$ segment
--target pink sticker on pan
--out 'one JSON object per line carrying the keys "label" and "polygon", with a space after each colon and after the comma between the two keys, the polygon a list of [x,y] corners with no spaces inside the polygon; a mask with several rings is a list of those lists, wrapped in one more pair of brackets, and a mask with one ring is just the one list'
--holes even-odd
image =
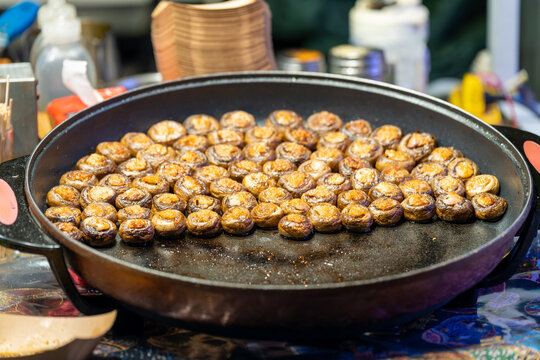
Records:
{"label": "pink sticker on pan", "polygon": [[18,214],[18,207],[15,194],[11,188],[4,180],[0,179],[0,223],[6,225],[10,225],[14,223],[17,218]]}
{"label": "pink sticker on pan", "polygon": [[530,162],[536,170],[540,173],[540,145],[532,141],[528,140],[524,142],[523,147],[525,154]]}

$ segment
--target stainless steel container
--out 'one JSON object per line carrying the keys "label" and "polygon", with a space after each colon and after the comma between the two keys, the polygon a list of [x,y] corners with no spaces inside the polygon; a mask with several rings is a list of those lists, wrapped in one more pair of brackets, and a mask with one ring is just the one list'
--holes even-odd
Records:
{"label": "stainless steel container", "polygon": [[390,68],[386,63],[383,51],[379,49],[368,48],[350,45],[339,45],[330,49],[329,54],[329,72],[332,73],[360,77],[375,80],[389,82],[392,80]]}
{"label": "stainless steel container", "polygon": [[280,70],[287,71],[301,71],[322,72],[326,72],[326,64],[324,56],[322,52],[316,50],[306,49],[287,49],[278,53],[277,60],[277,65]]}

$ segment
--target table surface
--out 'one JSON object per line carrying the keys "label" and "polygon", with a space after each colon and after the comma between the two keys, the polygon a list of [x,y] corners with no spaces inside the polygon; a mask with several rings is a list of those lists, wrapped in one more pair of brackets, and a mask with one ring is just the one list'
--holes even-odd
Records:
{"label": "table surface", "polygon": [[[489,289],[480,289],[477,306],[463,308],[441,309],[409,323],[377,332],[356,334],[356,340],[329,343],[301,344],[286,342],[242,340],[208,335],[144,320],[138,335],[120,335],[110,332],[104,337],[94,351],[92,359],[274,359],[296,358],[301,359],[380,359],[384,358],[403,359],[540,359],[540,236],[535,239],[524,262],[514,276],[505,283]],[[45,258],[32,255],[18,254],[6,261],[0,261],[0,312],[15,314],[50,316],[77,316],[78,312],[69,301],[56,282]]]}

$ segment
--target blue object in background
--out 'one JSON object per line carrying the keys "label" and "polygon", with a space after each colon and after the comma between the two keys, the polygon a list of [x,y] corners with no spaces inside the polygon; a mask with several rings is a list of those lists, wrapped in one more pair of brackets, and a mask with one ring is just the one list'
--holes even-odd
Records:
{"label": "blue object in background", "polygon": [[21,35],[25,31],[30,28],[36,19],[40,4],[32,1],[22,1],[4,11],[0,17],[0,48],[5,48],[14,39]]}

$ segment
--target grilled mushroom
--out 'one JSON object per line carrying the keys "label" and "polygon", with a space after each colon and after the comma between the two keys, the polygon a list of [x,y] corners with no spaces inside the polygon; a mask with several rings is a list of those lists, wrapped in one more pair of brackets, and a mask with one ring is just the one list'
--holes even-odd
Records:
{"label": "grilled mushroom", "polygon": [[238,131],[230,129],[220,129],[210,132],[207,136],[208,140],[211,146],[222,144],[227,144],[232,145],[237,147],[241,147],[244,143],[244,134]]}
{"label": "grilled mushroom", "polygon": [[436,201],[436,214],[440,219],[453,222],[462,223],[466,222],[472,219],[474,214],[474,209],[471,201],[455,193],[452,192],[439,196]]}
{"label": "grilled mushroom", "polygon": [[481,174],[479,168],[475,162],[467,158],[462,157],[460,158],[456,158],[451,161],[448,165],[448,175],[455,177],[464,181],[476,175]]}
{"label": "grilled mushroom", "polygon": [[349,179],[341,174],[335,173],[330,173],[322,175],[317,181],[317,184],[325,186],[328,189],[336,194],[336,196],[342,192],[347,191],[352,189],[352,185]]}
{"label": "grilled mushroom", "polygon": [[254,222],[258,227],[265,228],[274,228],[278,227],[279,222],[283,216],[285,216],[284,211],[280,207],[280,206],[274,203],[260,203],[251,210],[251,214]]}
{"label": "grilled mushroom", "polygon": [[139,151],[136,156],[137,158],[146,160],[154,169],[158,167],[162,163],[174,161],[177,156],[176,151],[172,147],[168,147],[164,145],[160,144],[153,144],[144,149]]}
{"label": "grilled mushroom", "polygon": [[416,161],[419,161],[428,156],[436,146],[436,140],[434,136],[428,133],[422,133],[416,132],[414,133],[410,133],[404,136],[401,140],[398,146],[398,149],[412,158]]}
{"label": "grilled mushroom", "polygon": [[336,204],[336,198],[337,198],[335,193],[324,186],[320,185],[315,188],[307,191],[300,198],[305,201],[309,206],[313,206],[317,204],[326,203],[334,205]]}
{"label": "grilled mushroom", "polygon": [[277,160],[265,162],[262,167],[262,171],[277,181],[284,175],[296,171],[297,168],[295,164],[289,160],[285,159],[275,159]]}
{"label": "grilled mushroom", "polygon": [[223,114],[220,120],[220,125],[224,128],[230,129],[244,133],[250,129],[256,126],[256,122],[254,116],[251,114],[241,110],[236,110]]}
{"label": "grilled mushroom", "polygon": [[249,192],[245,191],[242,191],[229,194],[222,199],[222,212],[224,213],[231,208],[240,206],[248,209],[249,210],[253,209],[257,204],[257,200],[254,195]]}
{"label": "grilled mushroom", "polygon": [[330,132],[321,135],[318,143],[317,148],[335,148],[340,150],[345,151],[351,142],[350,138],[342,132],[338,131]]}
{"label": "grilled mushroom", "polygon": [[437,147],[433,149],[433,150],[426,159],[426,161],[434,162],[438,162],[442,163],[446,165],[452,160],[463,156],[462,152],[451,147]]}
{"label": "grilled mushroom", "polygon": [[319,138],[318,134],[304,128],[300,127],[296,128],[287,129],[284,134],[284,141],[290,142],[294,142],[302,145],[306,147],[311,150],[315,148],[318,142]]}
{"label": "grilled mushroom", "polygon": [[211,195],[219,199],[223,199],[225,196],[242,191],[246,189],[243,185],[229,178],[223,178],[215,181],[210,184],[209,188]]}
{"label": "grilled mushroom", "polygon": [[170,120],[163,120],[151,126],[148,132],[149,137],[155,142],[163,145],[170,146],[178,139],[186,134],[186,130],[184,126],[178,122]]}
{"label": "grilled mushroom", "polygon": [[131,179],[143,176],[152,174],[152,168],[150,164],[146,160],[137,158],[132,158],[120,164],[117,169],[117,172]]}
{"label": "grilled mushroom", "polygon": [[237,235],[246,235],[252,230],[254,226],[254,222],[252,218],[250,210],[244,207],[237,206],[229,209],[224,213],[221,220],[221,224],[224,231],[230,234]]}
{"label": "grilled mushroom", "polygon": [[118,213],[118,223],[120,224],[129,219],[150,219],[152,214],[151,210],[149,208],[138,205],[131,205],[133,206],[128,206],[119,210]]}
{"label": "grilled mushroom", "polygon": [[342,224],[341,221],[341,213],[337,207],[333,205],[326,203],[315,204],[308,212],[308,217],[315,230],[319,232],[325,232],[323,233],[334,232],[340,230]]}
{"label": "grilled mushroom", "polygon": [[274,127],[279,130],[278,131],[282,133],[289,129],[293,129],[302,126],[303,119],[298,114],[293,111],[289,110],[276,110],[269,115],[266,120],[266,125]]}
{"label": "grilled mushroom", "polygon": [[154,196],[152,200],[152,205],[151,209],[152,213],[156,213],[161,211],[170,209],[177,210],[183,212],[187,207],[187,198],[183,197],[176,194],[167,193],[163,193]]}
{"label": "grilled mushroom", "polygon": [[397,166],[388,166],[381,171],[381,178],[383,181],[387,181],[398,185],[403,182],[411,180],[411,176],[409,172],[405,169]]}
{"label": "grilled mushroom", "polygon": [[208,160],[207,156],[203,153],[199,151],[191,151],[187,150],[189,151],[184,151],[180,153],[176,159],[176,161],[188,166],[194,170],[201,167],[208,165]]}
{"label": "grilled mushroom", "polygon": [[352,157],[362,159],[374,164],[377,158],[383,154],[384,149],[380,143],[374,138],[368,137],[363,138],[359,138],[353,141],[348,147],[346,151],[346,155]]}
{"label": "grilled mushroom", "polygon": [[133,187],[140,188],[146,190],[153,196],[158,194],[165,193],[169,191],[169,184],[167,180],[163,178],[158,175],[147,175],[142,177],[134,179],[131,185]]}
{"label": "grilled mushroom", "polygon": [[190,213],[187,219],[187,228],[193,235],[203,237],[209,237],[217,235],[221,230],[221,217],[215,212],[211,210],[202,210]]}
{"label": "grilled mushroom", "polygon": [[311,152],[308,148],[304,146],[297,143],[289,142],[282,142],[276,149],[276,155],[278,159],[285,159],[290,161],[297,166],[306,161],[310,158]]}
{"label": "grilled mushroom", "polygon": [[53,206],[55,207],[50,207],[45,211],[45,215],[47,219],[54,223],[72,223],[76,226],[78,226],[81,220],[81,212],[78,208],[67,206]]}
{"label": "grilled mushroom", "polygon": [[106,247],[111,246],[115,244],[115,239],[117,231],[116,225],[111,221],[103,218],[95,217],[88,217],[82,221],[80,225],[80,229],[83,234],[83,241],[87,244],[93,247]]}
{"label": "grilled mushroom", "polygon": [[445,165],[441,163],[435,162],[423,162],[419,164],[412,170],[411,175],[414,178],[421,179],[430,182],[436,178],[440,176],[444,176],[448,173]]}
{"label": "grilled mushroom", "polygon": [[260,142],[258,143],[251,143],[246,145],[243,150],[244,157],[245,159],[260,163],[266,163],[264,162],[275,160],[276,156],[274,149],[267,143]]}
{"label": "grilled mushroom", "polygon": [[373,217],[371,213],[367,207],[362,205],[353,203],[348,205],[341,210],[341,220],[344,227],[348,230],[354,232],[366,232],[370,231],[374,221]]}
{"label": "grilled mushroom", "polygon": [[424,194],[410,194],[401,204],[403,209],[403,213],[404,217],[408,220],[423,222],[431,220],[435,214],[435,200],[430,195]]}
{"label": "grilled mushroom", "polygon": [[370,168],[371,164],[368,161],[360,159],[347,156],[339,162],[338,167],[339,173],[346,177],[352,176],[355,171],[364,168]]}
{"label": "grilled mushroom", "polygon": [[206,195],[195,195],[189,199],[188,204],[188,213],[193,213],[202,210],[211,210],[217,213],[219,213],[221,209],[221,204],[220,200],[210,196]]}
{"label": "grilled mushroom", "polygon": [[216,165],[224,167],[228,167],[232,162],[242,160],[243,158],[243,154],[241,150],[237,147],[233,145],[225,144],[217,144],[219,145],[214,145],[208,148],[205,153],[210,163]]}
{"label": "grilled mushroom", "polygon": [[251,173],[245,176],[242,182],[243,186],[254,195],[258,197],[261,192],[267,188],[275,186],[277,182],[273,178],[266,174],[262,172],[255,173]]}
{"label": "grilled mushroom", "polygon": [[172,189],[175,183],[183,176],[191,176],[193,173],[193,169],[189,166],[185,164],[178,162],[168,162],[160,165],[157,169],[155,174],[165,179],[169,184]]}
{"label": "grilled mushroom", "polygon": [[82,241],[84,236],[82,232],[75,224],[68,222],[58,222],[53,225],[57,228],[67,236],[73,239],[78,241]]}
{"label": "grilled mushroom", "polygon": [[391,226],[397,224],[401,219],[403,215],[403,210],[399,201],[386,197],[382,197],[375,200],[369,205],[369,209],[373,216],[375,222],[380,225],[385,226]]}
{"label": "grilled mushroom", "polygon": [[292,195],[286,190],[282,188],[273,186],[275,187],[270,187],[262,191],[258,196],[259,202],[264,203],[273,203],[279,205],[288,200],[292,199]]}
{"label": "grilled mushroom", "polygon": [[128,219],[122,222],[119,229],[119,234],[123,242],[129,245],[136,246],[145,246],[152,242],[154,237],[155,231],[153,226],[151,220],[145,219]]}
{"label": "grilled mushroom", "polygon": [[232,179],[238,181],[242,181],[245,176],[250,173],[259,172],[263,170],[261,164],[250,160],[239,160],[241,161],[236,161],[230,164],[229,169],[230,175]]}
{"label": "grilled mushroom", "polygon": [[258,126],[248,130],[245,136],[245,140],[246,144],[260,143],[264,143],[274,149],[278,146],[281,141],[282,137],[279,131],[275,127],[269,126]]}
{"label": "grilled mushroom", "polygon": [[403,168],[410,172],[413,169],[416,163],[413,159],[406,154],[398,150],[392,149],[386,149],[382,155],[376,160],[375,166],[379,171],[383,171],[385,167],[391,166],[395,166]]}
{"label": "grilled mushroom", "polygon": [[190,116],[184,120],[184,126],[188,134],[199,135],[204,136],[211,132],[219,129],[219,124],[217,120],[213,117],[209,115],[203,114],[196,114]]}
{"label": "grilled mushroom", "polygon": [[338,131],[342,127],[343,123],[342,119],[337,115],[333,113],[326,111],[322,111],[313,114],[307,118],[305,127],[310,130],[316,132],[314,133],[322,134],[333,131]]}
{"label": "grilled mushroom", "polygon": [[381,176],[379,171],[373,168],[363,168],[356,171],[351,177],[351,181],[353,188],[358,190],[369,191],[369,189],[381,181]]}
{"label": "grilled mushroom", "polygon": [[134,156],[138,153],[138,151],[142,150],[155,143],[153,140],[145,134],[140,132],[128,132],[122,137],[120,142],[129,149],[130,153]]}
{"label": "grilled mushroom", "polygon": [[386,149],[393,149],[397,148],[400,141],[403,135],[402,131],[399,127],[392,125],[383,125],[379,127],[372,132],[370,136],[375,139]]}
{"label": "grilled mushroom", "polygon": [[400,184],[399,186],[403,193],[405,198],[413,194],[424,194],[428,195],[433,196],[433,192],[432,188],[428,182],[424,180],[418,179],[411,179],[413,180],[406,181]]}
{"label": "grilled mushroom", "polygon": [[93,174],[89,172],[81,170],[75,170],[66,172],[62,175],[59,181],[60,185],[66,185],[71,186],[80,191],[86,186],[97,185],[98,181],[97,177]]}
{"label": "grilled mushroom", "polygon": [[167,209],[155,213],[151,218],[151,222],[156,234],[161,237],[166,238],[178,238],[184,231],[186,227],[186,219],[184,215],[181,211],[173,209]]}
{"label": "grilled mushroom", "polygon": [[77,161],[76,166],[78,170],[82,170],[90,173],[95,175],[98,179],[116,170],[116,166],[115,162],[101,154],[94,153],[84,157]]}
{"label": "grilled mushroom", "polygon": [[448,175],[446,176],[442,176],[434,178],[431,183],[433,190],[434,196],[437,197],[452,192],[456,193],[461,196],[464,196],[465,192],[465,187],[463,181],[457,178]]}
{"label": "grilled mushroom", "polygon": [[492,175],[485,174],[474,176],[468,179],[465,184],[465,188],[466,194],[468,199],[472,199],[476,195],[483,193],[490,193],[496,195],[499,193],[499,188],[500,188],[498,179]]}
{"label": "grilled mushroom", "polygon": [[319,148],[311,154],[310,159],[313,160],[319,160],[324,162],[328,164],[333,171],[337,171],[339,162],[344,159],[345,156],[341,150],[333,148]]}
{"label": "grilled mushroom", "polygon": [[313,231],[313,227],[309,219],[305,215],[293,213],[283,216],[278,224],[278,229],[280,234],[288,238],[299,240],[303,240],[308,238],[312,235]]}
{"label": "grilled mushroom", "polygon": [[303,193],[316,187],[316,183],[312,176],[306,173],[296,171],[296,172],[289,173],[282,176],[279,180],[278,184],[286,190],[291,193],[293,197],[301,197]]}
{"label": "grilled mushroom", "polygon": [[310,207],[305,201],[300,198],[293,198],[293,199],[283,202],[280,206],[281,208],[284,212],[284,214],[298,214],[307,215],[309,211]]}
{"label": "grilled mushroom", "polygon": [[131,183],[130,179],[126,176],[118,173],[115,173],[104,176],[99,182],[99,185],[111,187],[117,194],[119,194],[125,191],[129,188]]}
{"label": "grilled mushroom", "polygon": [[130,206],[134,205],[138,205],[149,208],[151,207],[152,195],[146,190],[139,188],[132,187],[116,197],[115,205],[117,209],[121,209]]}
{"label": "grilled mushroom", "polygon": [[183,176],[175,183],[174,188],[174,193],[178,195],[178,196],[182,196],[188,199],[195,195],[207,195],[209,192],[207,187],[204,182],[195,178],[191,176]]}
{"label": "grilled mushroom", "polygon": [[354,120],[346,123],[343,127],[342,132],[346,135],[351,139],[354,140],[358,138],[365,137],[369,136],[372,131],[372,127],[371,123],[366,120],[362,119],[357,119],[359,120]]}
{"label": "grilled mushroom", "polygon": [[80,204],[83,209],[91,203],[98,202],[104,202],[114,204],[117,195],[113,188],[107,186],[97,185],[95,186],[89,186],[82,189],[79,200]]}
{"label": "grilled mushroom", "polygon": [[391,198],[400,202],[404,200],[404,196],[399,186],[394,183],[383,181],[375,185],[370,189],[368,193],[372,200],[375,200],[379,198],[384,197]]}
{"label": "grilled mushroom", "polygon": [[220,166],[214,165],[208,165],[204,167],[198,168],[195,172],[194,177],[202,181],[208,185],[212,182],[224,178],[228,178],[230,175],[229,171],[225,168]]}
{"label": "grilled mushroom", "polygon": [[316,181],[323,175],[331,173],[331,169],[329,165],[324,162],[320,160],[307,160],[298,167],[298,171],[307,173],[313,177]]}
{"label": "grilled mushroom", "polygon": [[351,204],[356,204],[368,207],[367,206],[370,204],[370,199],[368,195],[364,191],[360,190],[353,189],[353,190],[346,191],[339,194],[337,198],[337,206],[339,209],[343,209],[347,206]]}
{"label": "grilled mushroom", "polygon": [[109,220],[114,223],[116,223],[118,219],[117,211],[115,207],[109,203],[101,202],[96,202],[90,204],[84,208],[84,210],[81,215],[83,220],[89,217],[96,217],[103,218]]}
{"label": "grilled mushroom", "polygon": [[180,137],[177,141],[173,143],[172,147],[178,151],[182,152],[183,151],[196,151],[205,152],[210,145],[209,141],[208,141],[207,137],[200,135],[191,134]]}
{"label": "grilled mushroom", "polygon": [[487,220],[491,221],[499,219],[506,211],[507,207],[507,203],[505,199],[496,195],[489,193],[482,193],[474,196],[471,201],[474,208],[475,215],[478,219]]}

